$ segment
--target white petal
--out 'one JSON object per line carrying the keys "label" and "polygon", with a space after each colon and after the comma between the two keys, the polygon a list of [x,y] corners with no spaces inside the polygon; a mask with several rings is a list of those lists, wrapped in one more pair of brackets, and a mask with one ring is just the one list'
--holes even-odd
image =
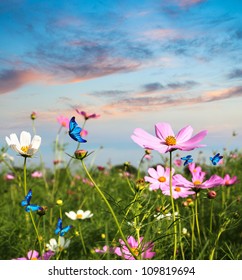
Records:
{"label": "white petal", "polygon": [[61,236],[60,237],[60,246],[63,247],[64,247],[65,243],[65,238]]}
{"label": "white petal", "polygon": [[30,147],[30,149],[38,150],[40,146],[41,142],[41,137],[37,135],[35,135],[32,140]]}
{"label": "white petal", "polygon": [[78,215],[73,211],[68,212],[70,213],[66,212],[65,211],[66,216],[73,220],[76,220],[78,218],[76,216]]}
{"label": "white petal", "polygon": [[29,132],[23,131],[22,131],[20,135],[20,143],[21,147],[24,146],[29,146],[31,142],[31,134]]}
{"label": "white petal", "polygon": [[84,215],[84,211],[82,210],[78,210],[77,213],[77,215]]}
{"label": "white petal", "polygon": [[70,244],[71,240],[69,239],[67,239],[65,244],[64,247],[64,248],[68,248]]}

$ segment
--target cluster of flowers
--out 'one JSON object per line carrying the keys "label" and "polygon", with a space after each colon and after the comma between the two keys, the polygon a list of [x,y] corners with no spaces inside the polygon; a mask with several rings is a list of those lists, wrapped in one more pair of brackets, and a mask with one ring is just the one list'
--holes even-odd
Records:
{"label": "cluster of flowers", "polygon": [[[133,236],[129,236],[127,239],[127,243],[128,243],[133,253],[136,257],[140,257],[140,259],[152,259],[155,255],[156,253],[152,251],[154,246],[154,243],[150,242],[144,243],[143,241],[143,237],[140,237],[138,242]],[[106,253],[115,254],[127,260],[135,260],[134,256],[132,254],[127,247],[122,239],[119,239],[120,246],[116,247],[111,247],[105,246],[101,249],[96,249],[95,252],[97,253],[104,254]]]}

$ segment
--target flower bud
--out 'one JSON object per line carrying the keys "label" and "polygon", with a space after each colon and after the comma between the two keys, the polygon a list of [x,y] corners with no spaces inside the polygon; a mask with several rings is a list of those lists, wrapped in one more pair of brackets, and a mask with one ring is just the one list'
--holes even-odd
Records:
{"label": "flower bud", "polygon": [[37,116],[36,112],[32,112],[30,116],[31,119],[34,120],[35,120]]}
{"label": "flower bud", "polygon": [[82,160],[83,159],[87,156],[88,152],[85,150],[76,150],[74,154],[75,154],[76,159]]}
{"label": "flower bud", "polygon": [[210,190],[212,191],[208,191],[207,196],[209,199],[215,199],[216,195],[217,195],[216,191]]}
{"label": "flower bud", "polygon": [[63,205],[63,201],[60,199],[59,198],[56,202],[56,203],[58,206],[62,206]]}

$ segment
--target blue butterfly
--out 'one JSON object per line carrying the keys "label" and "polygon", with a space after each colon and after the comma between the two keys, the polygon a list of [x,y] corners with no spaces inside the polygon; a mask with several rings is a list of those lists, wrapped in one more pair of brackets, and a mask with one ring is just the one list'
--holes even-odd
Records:
{"label": "blue butterfly", "polygon": [[185,156],[187,157],[183,157],[180,159],[186,161],[184,162],[184,166],[188,164],[189,163],[193,162],[192,156],[190,155]]}
{"label": "blue butterfly", "polygon": [[70,121],[69,124],[69,136],[74,140],[78,142],[83,143],[88,142],[82,138],[80,134],[82,130],[83,129],[79,127],[75,120],[75,117],[73,116]]}
{"label": "blue butterfly", "polygon": [[30,201],[32,197],[32,191],[31,188],[25,197],[25,199],[21,201],[21,206],[25,207],[25,211],[27,212],[34,211],[42,210],[44,209],[40,206],[35,204],[30,204]]}
{"label": "blue butterfly", "polygon": [[214,157],[210,157],[210,159],[213,165],[217,165],[217,163],[224,157],[219,155],[221,154],[219,153],[217,153]]}
{"label": "blue butterfly", "polygon": [[64,236],[65,234],[66,233],[74,226],[70,225],[69,225],[63,228],[62,225],[62,220],[60,217],[57,222],[56,228],[55,230],[55,234],[61,233],[60,234],[60,236]]}

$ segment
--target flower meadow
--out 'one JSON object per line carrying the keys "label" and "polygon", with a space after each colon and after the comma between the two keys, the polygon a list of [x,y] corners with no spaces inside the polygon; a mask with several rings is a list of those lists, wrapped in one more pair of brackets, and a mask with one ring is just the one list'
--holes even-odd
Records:
{"label": "flower meadow", "polygon": [[[41,153],[41,136],[36,132],[35,125],[38,120],[38,114],[34,112],[29,116],[33,124],[33,131],[28,132],[23,129],[19,136],[13,132],[3,140],[7,143],[1,148],[0,161],[1,165],[0,242],[0,259],[5,260],[238,260],[242,259],[242,231],[241,214],[242,204],[241,200],[242,184],[242,153],[237,150],[229,151],[225,148],[221,151],[211,151],[211,156],[204,161],[202,149],[207,146],[206,137],[209,131],[204,130],[193,135],[193,129],[189,124],[177,132],[173,131],[171,124],[158,121],[154,126],[154,134],[150,134],[141,128],[134,128],[131,138],[143,154],[137,168],[130,163],[132,159],[118,165],[95,166],[95,151],[87,151],[85,147],[87,133],[89,136],[88,141],[92,141],[92,132],[87,130],[89,121],[94,121],[101,116],[97,114],[90,114],[76,109],[71,116],[59,116],[56,120],[59,126],[54,144],[53,168],[46,168]],[[61,140],[63,133],[69,133],[69,142],[76,141],[76,148],[72,154],[67,154]],[[16,166],[14,159],[18,156],[22,158],[22,166]],[[154,153],[159,155],[160,161],[155,163],[151,160]],[[197,151],[198,155],[196,162],[188,151]],[[40,157],[38,165],[32,163],[32,157]]]}

